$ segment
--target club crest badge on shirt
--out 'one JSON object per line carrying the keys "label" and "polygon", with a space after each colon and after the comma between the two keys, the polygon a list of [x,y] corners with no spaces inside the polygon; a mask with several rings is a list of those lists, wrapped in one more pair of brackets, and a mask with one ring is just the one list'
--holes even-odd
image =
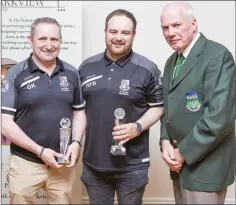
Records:
{"label": "club crest badge on shirt", "polygon": [[122,79],[121,81],[121,85],[119,86],[120,90],[119,94],[122,95],[129,95],[129,92],[128,92],[130,88],[129,85],[129,80]]}
{"label": "club crest badge on shirt", "polygon": [[201,106],[201,105],[198,94],[197,92],[189,92],[185,94],[186,98],[186,105],[187,109],[193,112],[195,112],[199,110]]}
{"label": "club crest badge on shirt", "polygon": [[69,91],[68,85],[69,86],[67,79],[67,77],[65,76],[63,77],[59,77],[60,79],[61,91]]}

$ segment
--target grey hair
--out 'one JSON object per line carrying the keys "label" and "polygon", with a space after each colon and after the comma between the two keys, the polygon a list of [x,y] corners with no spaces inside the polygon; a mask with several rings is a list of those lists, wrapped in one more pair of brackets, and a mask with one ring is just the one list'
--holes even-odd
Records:
{"label": "grey hair", "polygon": [[194,10],[192,6],[186,2],[185,3],[184,2],[185,6],[184,12],[186,16],[187,19],[191,21],[193,18],[196,18],[196,15]]}
{"label": "grey hair", "polygon": [[39,17],[41,18],[37,18],[31,25],[31,29],[30,33],[31,37],[33,37],[35,32],[35,29],[39,24],[44,23],[57,25],[59,27],[60,37],[61,38],[62,38],[61,31],[61,27],[57,20],[53,18],[49,17]]}
{"label": "grey hair", "polygon": [[163,13],[163,12],[165,9],[170,7],[174,9],[179,9],[183,10],[184,13],[186,18],[188,18],[186,19],[190,21],[194,18],[196,18],[196,15],[194,10],[192,6],[188,3],[184,1],[173,1],[175,2],[168,3],[164,8],[162,11],[162,15]]}

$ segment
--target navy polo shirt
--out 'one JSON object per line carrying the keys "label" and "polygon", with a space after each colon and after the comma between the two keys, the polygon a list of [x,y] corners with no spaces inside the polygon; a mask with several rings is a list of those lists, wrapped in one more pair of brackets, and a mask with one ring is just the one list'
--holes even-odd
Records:
{"label": "navy polo shirt", "polygon": [[122,108],[125,112],[126,123],[136,122],[149,108],[158,106],[163,107],[162,88],[162,80],[160,71],[154,63],[143,56],[131,51],[129,54],[115,62],[110,59],[103,53],[94,56],[89,58],[82,63],[79,69],[81,80],[83,93],[86,104],[87,125],[85,143],[83,158],[83,162],[95,170],[100,171],[115,171],[119,172],[135,170],[149,166],[149,130],[145,130],[137,137],[131,140],[124,145],[126,148],[126,156],[113,156],[110,152],[111,146],[115,144],[112,134],[115,120],[114,111],[118,108]]}
{"label": "navy polo shirt", "polygon": [[[50,77],[33,62],[32,55],[26,60],[14,66],[7,72],[2,85],[2,113],[13,115],[15,123],[23,130],[25,134],[38,144],[47,148],[49,148],[57,152],[60,152],[60,121],[64,118],[68,118],[72,121],[73,110],[77,110],[84,109],[84,102],[81,90],[80,78],[77,69],[71,65],[57,58],[56,61],[56,66],[51,76]],[[11,153],[30,161],[38,163],[43,163],[43,161],[34,154],[20,147],[13,143],[10,144]]]}

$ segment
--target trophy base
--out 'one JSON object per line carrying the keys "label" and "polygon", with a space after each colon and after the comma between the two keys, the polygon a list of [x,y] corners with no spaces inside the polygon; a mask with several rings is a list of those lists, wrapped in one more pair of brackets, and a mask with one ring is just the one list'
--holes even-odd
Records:
{"label": "trophy base", "polygon": [[57,161],[58,164],[63,165],[69,165],[70,163],[70,159],[65,159],[63,156],[62,158],[58,158]]}
{"label": "trophy base", "polygon": [[113,154],[115,156],[119,156],[126,155],[126,148],[121,145],[114,145],[112,146],[111,147],[111,151],[110,149],[111,154]]}

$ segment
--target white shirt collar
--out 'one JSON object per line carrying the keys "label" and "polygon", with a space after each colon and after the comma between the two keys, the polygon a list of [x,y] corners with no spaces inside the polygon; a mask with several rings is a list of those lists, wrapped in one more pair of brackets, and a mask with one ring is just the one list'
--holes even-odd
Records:
{"label": "white shirt collar", "polygon": [[198,32],[193,40],[185,49],[182,53],[185,58],[185,60],[188,56],[192,48],[200,36],[200,33]]}

